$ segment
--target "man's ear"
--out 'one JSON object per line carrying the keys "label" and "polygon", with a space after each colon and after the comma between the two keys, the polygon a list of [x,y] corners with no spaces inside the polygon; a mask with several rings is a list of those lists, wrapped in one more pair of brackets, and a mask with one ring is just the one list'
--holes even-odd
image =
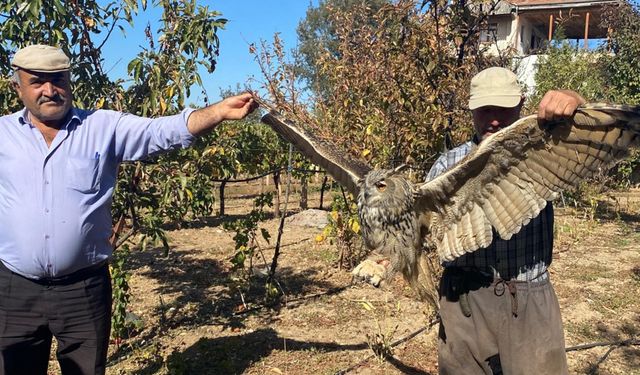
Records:
{"label": "man's ear", "polygon": [[21,92],[20,85],[16,80],[12,79],[11,82],[11,84],[14,90],[15,90],[19,97],[21,97]]}
{"label": "man's ear", "polygon": [[21,79],[18,76],[19,73],[15,72],[13,76],[10,77],[11,86],[12,86],[14,90],[18,91],[20,87],[19,79]]}

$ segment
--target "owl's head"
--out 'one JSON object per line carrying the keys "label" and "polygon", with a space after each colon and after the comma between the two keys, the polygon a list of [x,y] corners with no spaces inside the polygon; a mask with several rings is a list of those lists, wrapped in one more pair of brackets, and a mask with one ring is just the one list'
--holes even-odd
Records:
{"label": "owl's head", "polygon": [[380,208],[389,207],[408,209],[413,205],[413,187],[400,173],[406,166],[402,166],[395,169],[377,169],[370,172],[364,177],[360,184],[360,192],[358,198],[359,204],[364,206]]}

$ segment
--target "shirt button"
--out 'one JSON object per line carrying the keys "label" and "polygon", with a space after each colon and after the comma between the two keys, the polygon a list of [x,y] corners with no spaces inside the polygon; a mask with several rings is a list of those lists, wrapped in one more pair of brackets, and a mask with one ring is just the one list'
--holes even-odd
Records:
{"label": "shirt button", "polygon": [[47,233],[45,236],[45,239],[49,239],[50,237]]}
{"label": "shirt button", "polygon": [[49,183],[48,179],[46,182],[45,180],[45,184],[48,185]]}
{"label": "shirt button", "polygon": [[45,213],[49,213],[51,211],[49,209],[45,209]]}

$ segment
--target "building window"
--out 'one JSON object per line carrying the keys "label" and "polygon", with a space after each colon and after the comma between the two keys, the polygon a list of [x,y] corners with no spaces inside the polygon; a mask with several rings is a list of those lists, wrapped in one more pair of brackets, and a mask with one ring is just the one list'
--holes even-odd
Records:
{"label": "building window", "polygon": [[496,23],[488,23],[486,27],[481,31],[480,36],[480,42],[485,43],[491,43],[497,41],[498,24]]}

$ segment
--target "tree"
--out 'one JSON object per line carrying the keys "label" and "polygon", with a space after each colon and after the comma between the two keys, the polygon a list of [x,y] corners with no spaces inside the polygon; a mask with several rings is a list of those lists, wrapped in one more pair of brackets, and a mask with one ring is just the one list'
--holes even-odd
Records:
{"label": "tree", "polygon": [[465,99],[470,77],[476,72],[492,62],[479,53],[478,34],[484,21],[484,14],[470,11],[465,2],[429,1],[419,5],[414,1],[391,2],[328,1],[321,3],[317,9],[310,9],[298,30],[302,42],[298,51],[311,75],[310,79],[314,112],[318,122],[325,125],[315,130],[336,138],[355,155],[366,159],[374,165],[393,166],[403,162],[408,158],[416,161],[418,165],[428,166],[433,156],[442,149],[446,134],[451,134],[457,143],[468,138],[471,128]]}
{"label": "tree", "polygon": [[579,51],[565,39],[560,25],[554,36],[554,42],[548,45],[544,55],[539,56],[539,66],[535,75],[536,91],[528,100],[531,106],[536,106],[547,91],[558,89],[569,89],[578,92],[588,101],[604,101],[607,95],[603,89],[605,85],[605,78],[599,60],[602,55],[596,51]]}
{"label": "tree", "polygon": [[297,51],[299,58],[296,64],[298,75],[310,85],[322,91],[326,84],[317,69],[321,53],[326,50],[335,55],[339,55],[336,26],[331,19],[331,14],[338,12],[348,12],[356,6],[367,13],[362,15],[361,21],[368,23],[373,22],[373,15],[384,5],[389,4],[390,0],[373,0],[369,1],[359,0],[321,0],[317,7],[310,7],[307,11],[305,18],[300,22],[297,28],[298,42]]}
{"label": "tree", "polygon": [[633,5],[627,2],[607,7],[603,14],[603,26],[610,30],[608,44],[604,47],[613,54],[605,54],[602,60],[602,66],[607,80],[607,84],[611,89],[610,95],[613,101],[631,104],[640,104],[640,63],[638,59],[640,55],[640,11],[637,4]]}
{"label": "tree", "polygon": [[[640,11],[637,2],[624,2],[615,6],[608,6],[603,13],[603,26],[607,27],[610,32],[608,44],[604,47],[608,53],[604,53],[601,66],[606,78],[605,87],[609,88],[609,99],[614,102],[636,105],[640,105],[640,62],[638,58],[640,54]],[[636,150],[630,158],[618,165],[615,181],[618,186],[627,187],[637,184],[640,179],[640,154]]]}

